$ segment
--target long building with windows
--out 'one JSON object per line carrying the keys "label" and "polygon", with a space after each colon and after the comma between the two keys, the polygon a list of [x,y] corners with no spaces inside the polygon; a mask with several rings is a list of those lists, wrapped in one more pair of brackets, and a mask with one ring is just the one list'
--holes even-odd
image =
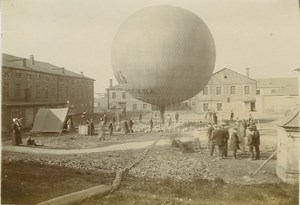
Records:
{"label": "long building with windows", "polygon": [[55,66],[48,63],[35,60],[32,54],[29,59],[6,54],[2,54],[2,131],[9,131],[11,127],[12,118],[23,118],[23,126],[28,127],[32,126],[35,115],[39,107],[62,107],[67,106],[67,100],[69,103],[70,112],[93,112],[94,100],[94,79],[84,76],[83,73],[79,74],[68,70],[62,67]]}
{"label": "long building with windows", "polygon": [[227,68],[225,68],[213,74],[207,85],[201,92],[191,99],[191,104],[192,110],[194,110],[198,113],[202,113],[207,111],[220,112],[247,112],[256,110],[256,80],[249,78],[249,76],[245,76]]}

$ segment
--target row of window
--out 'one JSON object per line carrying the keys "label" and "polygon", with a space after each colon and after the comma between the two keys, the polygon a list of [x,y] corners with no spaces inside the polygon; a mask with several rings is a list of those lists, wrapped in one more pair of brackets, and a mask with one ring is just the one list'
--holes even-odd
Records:
{"label": "row of window", "polygon": [[[116,95],[117,93],[116,92],[112,92],[112,99],[116,99]],[[126,92],[122,92],[122,99],[126,99]]]}
{"label": "row of window", "polygon": [[[222,87],[220,86],[216,86],[216,95],[221,95],[222,93]],[[236,93],[236,86],[230,86],[230,93],[231,95],[235,95]],[[244,94],[250,94],[250,86],[244,86]],[[203,90],[203,95],[208,95],[208,87],[205,87]]]}
{"label": "row of window", "polygon": [[[145,110],[149,107],[148,106],[147,104],[143,104],[143,110]],[[135,110],[137,110],[137,104],[133,104],[133,105],[132,109]]]}
{"label": "row of window", "polygon": [[[209,104],[207,103],[203,103],[203,110],[204,112],[209,111]],[[222,103],[217,103],[217,111],[222,111]]]}
{"label": "row of window", "polygon": [[[27,80],[31,80],[35,78],[35,79],[39,80],[41,79],[41,75],[40,73],[36,73],[30,72],[25,73],[18,70],[15,70],[12,72],[9,72],[9,70],[5,70],[1,73],[3,74],[3,78],[9,78],[10,74],[11,73],[17,78],[22,78],[23,75],[23,73]],[[58,78],[58,81],[61,83],[64,81],[68,83],[70,79],[71,84],[86,84],[86,83],[90,86],[92,86],[92,82],[90,82],[86,80],[78,80],[66,78]],[[48,82],[50,81],[50,78],[51,78],[51,81],[56,82],[57,81],[57,77],[53,77],[49,77],[49,75],[42,75],[45,81]]]}
{"label": "row of window", "polygon": [[[44,91],[44,98],[49,98],[49,89],[52,98],[56,98],[57,96],[55,95],[58,95],[58,99],[62,99],[63,92],[63,88],[60,86],[57,91],[55,84],[51,86],[45,86]],[[65,93],[64,93],[66,97],[78,98],[89,97],[88,95],[89,95],[88,89],[82,90],[80,92],[78,88],[75,90],[73,87],[71,91],[72,95],[70,97],[69,94],[69,88],[66,88]],[[14,96],[16,97],[20,97],[22,94],[21,84],[17,83],[16,85],[15,83]],[[40,85],[36,85],[35,88],[35,97],[39,99],[40,98],[41,98],[42,90]],[[4,84],[3,90],[3,94],[5,97],[9,97],[9,85],[6,81]],[[27,95],[31,96],[31,88],[26,88],[25,90],[24,88],[25,96]]]}

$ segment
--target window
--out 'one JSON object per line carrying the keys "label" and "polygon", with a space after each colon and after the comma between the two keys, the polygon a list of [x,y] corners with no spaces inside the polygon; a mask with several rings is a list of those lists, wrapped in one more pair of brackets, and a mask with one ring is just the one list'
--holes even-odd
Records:
{"label": "window", "polygon": [[32,79],[32,75],[30,74],[26,74],[26,78],[27,80],[31,80]]}
{"label": "window", "polygon": [[9,71],[5,70],[7,71],[3,71],[3,76],[4,78],[9,77]]}
{"label": "window", "polygon": [[45,76],[45,80],[48,81],[49,81],[49,77],[47,76]]}
{"label": "window", "polygon": [[116,99],[116,92],[112,92],[112,99]]}
{"label": "window", "polygon": [[260,90],[256,90],[256,94],[259,95],[260,95]]}
{"label": "window", "polygon": [[16,78],[21,78],[22,77],[22,73],[20,71],[16,71]]}
{"label": "window", "polygon": [[203,111],[208,111],[208,103],[203,103]]}
{"label": "window", "polygon": [[227,74],[224,74],[224,79],[227,79],[228,78]]}
{"label": "window", "polygon": [[122,94],[122,98],[125,99],[126,99],[126,92],[123,92]]}
{"label": "window", "polygon": [[250,86],[244,86],[244,94],[250,94]]}
{"label": "window", "polygon": [[146,110],[147,108],[147,104],[143,104],[143,109]]}
{"label": "window", "polygon": [[236,94],[236,86],[231,86],[230,89],[230,94],[232,95]]}
{"label": "window", "polygon": [[36,79],[40,79],[40,74],[38,73],[36,73]]}
{"label": "window", "polygon": [[221,95],[221,87],[219,86],[217,87],[216,88],[216,93],[217,95]]}
{"label": "window", "polygon": [[208,87],[204,87],[203,91],[203,95],[208,95]]}
{"label": "window", "polygon": [[4,84],[2,92],[4,97],[9,97],[9,82],[4,82]]}
{"label": "window", "polygon": [[46,86],[45,89],[45,98],[48,98],[49,97],[49,93],[48,86]]}
{"label": "window", "polygon": [[133,104],[133,110],[137,110],[137,104]]}
{"label": "window", "polygon": [[15,96],[18,96],[16,97],[21,96],[21,84],[15,84]]}
{"label": "window", "polygon": [[222,103],[217,103],[217,111],[222,111]]}
{"label": "window", "polygon": [[55,98],[56,96],[56,90],[54,85],[52,85],[51,89],[52,97]]}
{"label": "window", "polygon": [[40,89],[40,85],[36,85],[36,98],[40,98],[41,90]]}

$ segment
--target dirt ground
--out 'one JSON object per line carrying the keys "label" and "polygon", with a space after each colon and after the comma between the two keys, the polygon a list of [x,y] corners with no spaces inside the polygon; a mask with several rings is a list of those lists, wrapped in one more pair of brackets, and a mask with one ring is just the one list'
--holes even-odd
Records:
{"label": "dirt ground", "polygon": [[[107,197],[88,200],[81,204],[255,204],[298,204],[299,187],[282,183],[275,173],[275,157],[253,178],[248,177],[253,172],[275,151],[277,140],[276,131],[271,123],[261,124],[261,160],[249,161],[249,154],[238,152],[238,159],[234,160],[230,150],[228,158],[217,161],[216,156],[210,157],[206,146],[207,142],[204,130],[195,129],[187,132],[173,132],[163,133],[159,132],[147,133],[136,133],[125,136],[121,132],[103,142],[99,142],[96,136],[63,135],[58,137],[39,136],[35,139],[45,142],[45,148],[54,148],[58,143],[61,148],[78,148],[99,147],[128,142],[163,139],[181,139],[185,137],[200,139],[201,148],[199,152],[183,154],[179,148],[174,148],[170,144],[156,145],[146,156],[142,161],[125,174],[120,187],[117,191]],[[21,203],[29,204],[41,202],[58,196],[102,184],[111,184],[115,176],[116,170],[123,168],[134,161],[143,150],[139,149],[97,153],[61,155],[37,154],[10,152],[2,152],[2,203]]]}

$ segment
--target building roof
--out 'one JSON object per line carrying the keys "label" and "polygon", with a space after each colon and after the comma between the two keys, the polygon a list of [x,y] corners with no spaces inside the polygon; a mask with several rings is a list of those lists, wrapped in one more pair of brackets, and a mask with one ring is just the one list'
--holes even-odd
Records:
{"label": "building roof", "polygon": [[[2,54],[2,67],[14,68],[18,69],[23,70],[38,72],[50,74],[63,76],[68,77],[73,77],[91,80],[95,80],[77,73],[73,72],[61,67],[56,66],[46,62],[42,62],[40,61],[34,60],[34,65],[32,64],[30,59],[28,59],[11,55],[7,54]],[[23,61],[24,60],[26,65],[24,67]]]}
{"label": "building roof", "polygon": [[292,113],[288,115],[283,118],[276,121],[273,123],[281,127],[286,128],[299,128],[299,109],[296,109],[296,110],[292,112]]}
{"label": "building roof", "polygon": [[294,86],[294,85],[298,86],[298,79],[296,78],[265,78],[261,79],[256,79],[257,83],[257,88],[282,88],[288,85],[290,85]]}
{"label": "building roof", "polygon": [[108,88],[106,89],[108,90],[123,90],[122,86],[119,84],[116,85]]}
{"label": "building roof", "polygon": [[[223,84],[226,83],[226,84],[230,83],[235,84],[239,83],[246,84],[244,83],[256,84],[256,80],[253,79],[239,73],[235,71],[228,68],[224,68],[214,73],[208,83],[209,84],[211,84],[214,80],[214,84],[219,83],[219,84]],[[229,78],[225,78],[225,76],[229,76]],[[215,81],[216,80],[218,81]]]}
{"label": "building roof", "polygon": [[280,88],[280,89],[273,92],[272,95],[281,96],[287,96],[285,95],[293,96],[297,96],[299,95],[299,91],[298,86],[294,85],[291,85],[289,84],[285,86],[286,87]]}

